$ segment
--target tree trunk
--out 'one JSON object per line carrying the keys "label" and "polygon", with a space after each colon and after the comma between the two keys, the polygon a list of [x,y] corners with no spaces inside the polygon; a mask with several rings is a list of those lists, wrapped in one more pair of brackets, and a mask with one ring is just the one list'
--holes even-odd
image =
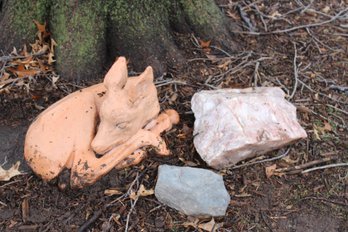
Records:
{"label": "tree trunk", "polygon": [[107,0],[103,1],[83,0],[59,0],[55,1],[45,0],[0,0],[0,50],[7,53],[14,47],[22,47],[25,43],[32,42],[35,35],[34,19],[42,23],[47,21],[51,32],[58,45],[56,51],[56,67],[59,74],[65,79],[79,81],[99,78],[105,69],[115,60],[116,56],[127,56],[134,70],[139,71],[143,70],[145,66],[152,65],[157,75],[164,73],[168,66],[180,65],[185,61],[174,39],[174,33],[193,33],[202,40],[210,40],[214,43],[230,51],[236,50],[230,30],[230,25],[213,0]]}

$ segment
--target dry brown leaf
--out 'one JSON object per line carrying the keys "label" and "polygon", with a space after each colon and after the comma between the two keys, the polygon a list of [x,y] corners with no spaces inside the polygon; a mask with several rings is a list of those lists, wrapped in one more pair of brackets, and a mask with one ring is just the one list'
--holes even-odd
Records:
{"label": "dry brown leaf", "polygon": [[57,46],[57,45],[56,41],[52,38],[51,39],[51,44],[50,51],[53,55],[54,53],[54,47]]}
{"label": "dry brown leaf", "polygon": [[134,200],[138,199],[139,196],[138,196],[137,192],[133,191],[132,189],[131,192],[129,196],[130,199]]}
{"label": "dry brown leaf", "polygon": [[147,196],[152,195],[154,194],[154,190],[152,189],[146,189],[144,185],[142,184],[141,184],[137,194],[139,195],[137,196]]}
{"label": "dry brown leaf", "polygon": [[223,224],[221,223],[215,223],[214,217],[213,219],[212,217],[211,221],[210,221],[206,223],[202,223],[198,225],[199,228],[204,230],[205,231],[214,232],[218,230],[218,229],[222,227]]}
{"label": "dry brown leaf", "polygon": [[197,219],[196,217],[194,221],[188,221],[183,223],[182,225],[185,227],[190,227],[197,228],[199,221],[198,217]]}
{"label": "dry brown leaf", "polygon": [[10,74],[6,72],[4,72],[2,78],[1,76],[1,81],[3,81],[7,80],[10,76]]}
{"label": "dry brown leaf", "polygon": [[20,78],[22,78],[28,76],[35,76],[35,75],[40,73],[42,71],[38,70],[32,70],[34,69],[29,70],[25,69],[25,66],[24,65],[21,65],[17,66],[17,68],[13,68],[13,67],[6,69],[11,72]]}
{"label": "dry brown leaf", "polygon": [[227,16],[235,20],[236,21],[240,20],[240,17],[233,13],[229,10],[227,12]]}
{"label": "dry brown leaf", "polygon": [[298,162],[300,158],[299,157],[296,159],[294,160],[290,158],[292,157],[289,156],[287,156],[281,159],[283,160],[287,163],[289,164],[293,164],[298,163]]}
{"label": "dry brown leaf", "polygon": [[37,20],[33,20],[33,21],[35,24],[39,32],[44,33],[46,30],[46,23],[44,24],[40,24]]}
{"label": "dry brown leaf", "polygon": [[275,170],[276,170],[277,165],[275,164],[272,165],[265,168],[266,177],[269,178],[273,175],[274,175]]}
{"label": "dry brown leaf", "polygon": [[201,48],[209,48],[211,43],[211,40],[206,41],[200,40],[199,41]]}
{"label": "dry brown leaf", "polygon": [[24,198],[22,204],[22,218],[24,223],[26,223],[28,221],[29,217],[29,202],[28,198]]}
{"label": "dry brown leaf", "polygon": [[0,181],[9,181],[12,177],[23,174],[18,170],[20,165],[20,161],[18,161],[9,169],[7,170],[3,169],[0,165]]}
{"label": "dry brown leaf", "polygon": [[328,132],[332,131],[332,127],[330,123],[326,121],[325,120],[324,125],[322,128],[323,131],[330,131]]}
{"label": "dry brown leaf", "polygon": [[224,70],[227,70],[229,65],[232,61],[229,59],[223,62],[223,63],[218,65],[218,68],[220,68]]}
{"label": "dry brown leaf", "polygon": [[51,65],[52,65],[52,62],[53,64],[56,60],[53,59],[54,55],[51,51],[48,56],[48,64]]}
{"label": "dry brown leaf", "polygon": [[104,192],[104,194],[108,196],[119,195],[124,194],[122,192],[116,189],[106,189]]}
{"label": "dry brown leaf", "polygon": [[319,129],[315,124],[313,127],[313,132],[316,140],[321,140],[320,136],[319,135]]}
{"label": "dry brown leaf", "polygon": [[325,14],[329,13],[330,9],[330,6],[326,6],[321,10],[323,13],[327,13]]}
{"label": "dry brown leaf", "polygon": [[49,48],[50,47],[46,44],[45,44],[40,48],[41,49],[37,52],[43,54],[47,52]]}

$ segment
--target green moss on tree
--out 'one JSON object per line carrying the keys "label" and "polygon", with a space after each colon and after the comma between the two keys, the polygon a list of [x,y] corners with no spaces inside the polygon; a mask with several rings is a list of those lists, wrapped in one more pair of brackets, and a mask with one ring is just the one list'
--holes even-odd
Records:
{"label": "green moss on tree", "polygon": [[140,71],[148,65],[152,65],[158,75],[166,71],[167,65],[171,66],[183,63],[183,59],[174,38],[174,32],[183,32],[194,33],[202,39],[212,39],[219,44],[231,41],[223,15],[213,0],[165,0],[161,1],[153,0],[106,0],[102,1],[86,0],[59,0],[55,1],[47,0],[6,0],[0,14],[0,27],[4,31],[0,36],[0,48],[7,52],[14,46],[19,47],[23,45],[23,37],[29,42],[36,35],[36,29],[31,20],[35,19],[42,23],[48,21],[52,35],[58,44],[56,50],[56,64],[57,72],[64,78],[77,81],[101,77],[101,73],[110,63],[114,61],[116,56],[122,55],[128,57],[135,70]]}
{"label": "green moss on tree", "polygon": [[48,11],[50,4],[50,0],[17,0],[15,1],[9,1],[9,7],[11,14],[10,19],[12,23],[13,29],[22,34],[29,37],[33,37],[33,36],[37,30],[32,20],[36,20],[43,24],[48,18]]}
{"label": "green moss on tree", "polygon": [[197,34],[205,39],[210,39],[214,37],[216,33],[220,33],[225,30],[224,23],[224,19],[220,10],[214,2],[210,0],[180,0],[186,19],[193,29]]}
{"label": "green moss on tree", "polygon": [[[77,78],[77,81],[89,77],[93,78],[93,73],[100,73],[103,67],[103,63],[105,62],[105,23],[103,9],[101,3],[98,1],[78,1],[74,2],[60,0],[54,5],[51,10],[52,19],[51,20],[52,34],[58,44],[57,49],[57,67],[61,74]],[[100,70],[95,70],[97,68]]]}

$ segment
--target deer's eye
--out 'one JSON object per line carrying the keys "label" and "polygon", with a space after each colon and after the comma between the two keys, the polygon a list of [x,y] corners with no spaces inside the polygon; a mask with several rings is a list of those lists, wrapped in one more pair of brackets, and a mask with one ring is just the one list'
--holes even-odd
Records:
{"label": "deer's eye", "polygon": [[129,122],[119,122],[121,123],[117,123],[115,127],[117,127],[119,129],[125,129],[127,127],[128,123]]}

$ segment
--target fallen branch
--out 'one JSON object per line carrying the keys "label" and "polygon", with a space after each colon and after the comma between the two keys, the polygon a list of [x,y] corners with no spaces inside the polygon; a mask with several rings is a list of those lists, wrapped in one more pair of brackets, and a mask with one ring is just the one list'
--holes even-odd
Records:
{"label": "fallen branch", "polygon": [[312,200],[316,200],[323,201],[334,204],[344,206],[348,206],[348,204],[347,204],[343,202],[334,201],[332,200],[320,197],[306,197],[300,200],[308,200],[306,199]]}
{"label": "fallen branch", "polygon": [[239,165],[229,168],[232,170],[237,169],[239,168],[248,166],[261,163],[266,162],[272,161],[280,159],[284,157],[289,154],[290,148],[288,148],[283,154],[270,158],[257,161],[244,163],[244,164]]}
{"label": "fallen branch", "polygon": [[348,163],[335,163],[337,164],[332,164],[316,167],[308,169],[305,170],[301,172],[303,174],[318,170],[330,168],[337,167],[341,167],[348,166]]}
{"label": "fallen branch", "polygon": [[295,82],[294,85],[293,90],[290,96],[289,95],[289,100],[293,98],[296,92],[298,84],[298,70],[296,62],[297,62],[297,51],[296,44],[297,43],[293,42],[294,47],[294,51],[293,66]]}
{"label": "fallen branch", "polygon": [[78,230],[78,232],[83,232],[87,230],[89,226],[90,226],[99,218],[102,213],[102,210],[98,210],[98,211],[94,213],[92,217],[85,222]]}
{"label": "fallen branch", "polygon": [[301,25],[285,29],[272,31],[270,32],[253,32],[237,31],[233,31],[233,33],[245,34],[254,35],[262,35],[279,34],[286,33],[302,29],[313,27],[321,26],[332,22],[336,20],[344,14],[348,9],[348,8],[346,8],[330,18],[329,20],[324,21],[316,23]]}
{"label": "fallen branch", "polygon": [[329,156],[331,157],[326,157],[322,159],[311,161],[300,165],[292,166],[294,167],[280,168],[275,170],[275,172],[285,172],[288,174],[296,174],[302,172],[303,169],[319,164],[325,163],[338,158],[337,156]]}

